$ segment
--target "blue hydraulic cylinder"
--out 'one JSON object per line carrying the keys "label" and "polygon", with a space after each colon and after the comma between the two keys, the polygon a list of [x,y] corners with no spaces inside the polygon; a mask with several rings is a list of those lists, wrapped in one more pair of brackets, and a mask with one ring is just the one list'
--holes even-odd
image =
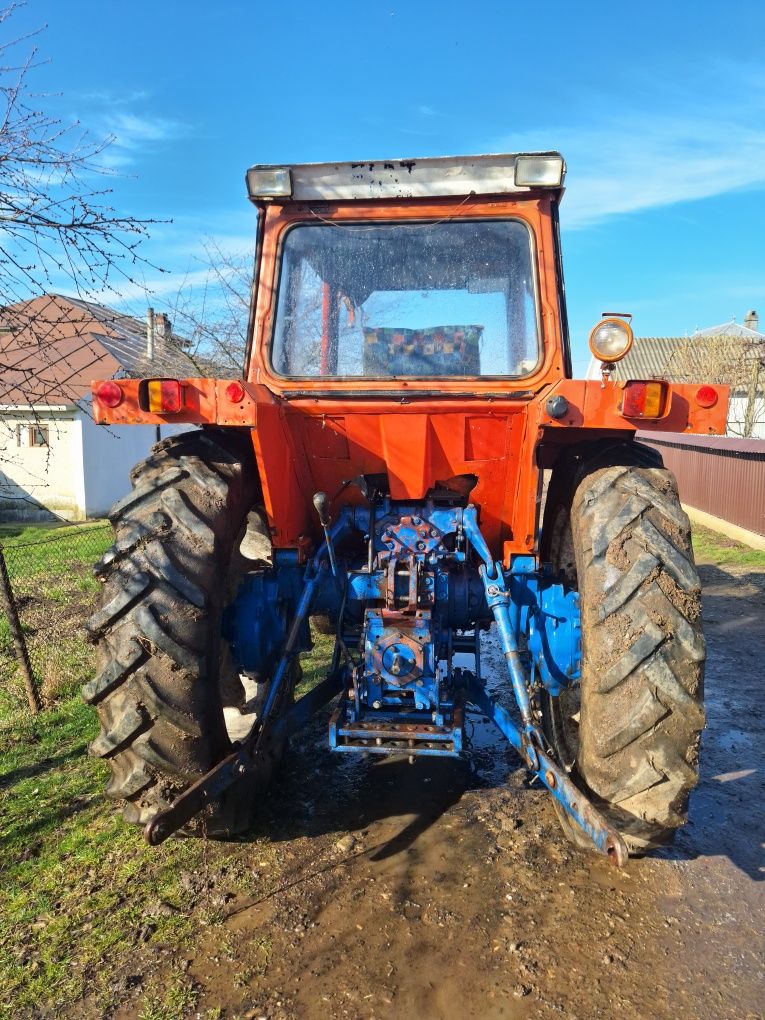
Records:
{"label": "blue hydraulic cylinder", "polygon": [[487,602],[494,615],[500,644],[507,663],[515,697],[525,726],[532,727],[533,723],[526,674],[522,664],[510,611],[511,598],[500,563],[495,563],[492,577],[488,566],[481,566],[480,573],[485,587]]}

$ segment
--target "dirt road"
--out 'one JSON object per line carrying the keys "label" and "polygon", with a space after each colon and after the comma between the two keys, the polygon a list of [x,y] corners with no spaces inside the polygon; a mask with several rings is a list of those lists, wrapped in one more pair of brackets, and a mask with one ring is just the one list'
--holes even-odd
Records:
{"label": "dirt road", "polygon": [[[526,785],[523,771],[510,751],[497,753],[489,730],[475,719],[473,767],[449,761],[421,763],[338,761],[326,751],[323,726],[318,722],[291,751],[286,771],[268,797],[261,829],[273,835],[275,861],[253,859],[247,885],[256,895],[224,902],[218,922],[204,931],[196,948],[172,961],[199,992],[191,1016],[294,1018],[429,1018],[605,1017],[729,1020],[760,1017],[765,1003],[762,962],[765,876],[763,817],[765,746],[765,574],[702,565],[709,658],[707,677],[708,727],[704,736],[701,783],[692,799],[691,820],[672,851],[616,870],[601,858],[572,849],[561,836],[547,793]],[[135,1003],[116,1015],[136,1016]]]}

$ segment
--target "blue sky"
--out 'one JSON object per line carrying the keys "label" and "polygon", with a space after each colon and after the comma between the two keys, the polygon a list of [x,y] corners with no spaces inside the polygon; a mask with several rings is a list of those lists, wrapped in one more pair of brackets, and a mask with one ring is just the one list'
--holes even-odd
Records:
{"label": "blue sky", "polygon": [[[213,235],[224,250],[240,251],[251,242],[255,217],[245,198],[243,176],[248,164],[558,148],[570,166],[562,212],[568,302],[576,369],[584,372],[588,331],[604,309],[632,311],[637,335],[680,335],[758,309],[765,320],[765,6],[759,2],[717,4],[674,2],[631,4],[557,2],[523,6],[484,2],[264,2],[132,1],[129,5],[90,0],[32,0],[14,19],[16,30],[48,24],[38,46],[47,59],[34,78],[37,89],[61,94],[46,101],[64,118],[76,117],[96,135],[115,135],[107,159],[122,175],[115,182],[117,206],[138,215],[174,220],[155,228],[145,254],[172,272],[160,277],[145,271],[157,305],[171,301],[182,277],[192,284],[201,276],[200,251],[205,235]],[[127,294],[135,311],[146,305],[143,295]]]}

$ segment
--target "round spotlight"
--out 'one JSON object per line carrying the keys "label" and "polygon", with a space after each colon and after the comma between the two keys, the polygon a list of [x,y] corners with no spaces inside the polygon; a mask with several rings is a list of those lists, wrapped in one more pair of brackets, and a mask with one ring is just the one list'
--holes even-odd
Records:
{"label": "round spotlight", "polygon": [[633,332],[628,322],[618,318],[605,318],[594,327],[589,338],[589,345],[592,352],[597,358],[604,362],[616,362],[624,358],[631,348],[633,341]]}

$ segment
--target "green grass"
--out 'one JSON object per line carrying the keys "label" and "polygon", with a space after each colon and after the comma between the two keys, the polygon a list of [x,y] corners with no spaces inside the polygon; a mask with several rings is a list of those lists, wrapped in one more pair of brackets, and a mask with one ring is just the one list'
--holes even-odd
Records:
{"label": "green grass", "polygon": [[[104,765],[87,757],[87,743],[96,735],[97,727],[93,712],[74,698],[32,720],[18,714],[0,727],[0,837],[4,848],[0,864],[0,1004],[26,1009],[42,1005],[54,1009],[80,996],[98,977],[98,962],[125,942],[131,943],[142,926],[149,925],[151,936],[182,938],[190,934],[176,875],[191,855],[196,868],[197,852],[191,843],[173,842],[157,854],[141,844],[139,834],[104,804],[101,794],[108,774]],[[166,916],[144,917],[150,899],[170,900],[177,909]]]}
{"label": "green grass", "polygon": [[180,972],[176,971],[172,974],[169,986],[158,991],[151,991],[146,994],[143,1005],[138,1015],[139,1020],[183,1020],[192,1015],[198,1000],[198,992],[190,980]]}
{"label": "green grass", "polygon": [[[101,1016],[115,996],[111,984],[119,974],[145,972],[163,945],[179,952],[194,942],[206,925],[217,923],[222,915],[213,896],[223,892],[251,894],[279,877],[278,856],[270,839],[225,843],[172,839],[157,848],[146,847],[139,830],[124,823],[116,805],[102,796],[110,771],[104,762],[87,757],[87,745],[99,732],[95,712],[74,696],[32,718],[24,708],[0,710],[0,1017],[53,1016],[87,995],[91,1012]],[[161,970],[146,983],[135,1013],[146,1020],[173,1020],[195,1015],[196,990],[180,971]],[[304,685],[310,686],[323,676],[333,639],[318,636],[315,650],[303,657]],[[252,974],[239,974],[236,980],[254,979],[268,968],[272,946],[265,937],[252,947]],[[258,876],[253,878],[253,860],[258,863]]]}
{"label": "green grass", "polygon": [[[87,994],[106,1004],[110,997],[109,984],[126,965],[140,969],[135,957],[167,944],[179,949],[191,944],[203,925],[218,916],[208,894],[196,892],[188,877],[216,873],[215,892],[220,891],[220,864],[238,856],[274,867],[270,845],[206,843],[199,840],[172,839],[158,848],[148,848],[137,828],[125,824],[115,805],[102,797],[109,771],[105,763],[87,757],[87,744],[98,733],[94,711],[74,698],[34,719],[19,712],[0,723],[0,905],[0,1016],[51,1015]],[[147,991],[141,1017],[169,1019],[191,1015],[195,992],[181,975],[162,975],[165,987]]]}
{"label": "green grass", "polygon": [[37,577],[42,574],[55,578],[64,571],[69,563],[94,563],[106,550],[112,542],[112,532],[105,522],[92,521],[79,525],[72,526],[42,525],[32,526],[4,525],[0,527],[0,540],[11,580]]}
{"label": "green grass", "polygon": [[756,570],[765,570],[765,550],[756,550],[730,539],[719,533],[699,525],[693,525],[693,548],[697,560],[720,566],[750,567]]}

